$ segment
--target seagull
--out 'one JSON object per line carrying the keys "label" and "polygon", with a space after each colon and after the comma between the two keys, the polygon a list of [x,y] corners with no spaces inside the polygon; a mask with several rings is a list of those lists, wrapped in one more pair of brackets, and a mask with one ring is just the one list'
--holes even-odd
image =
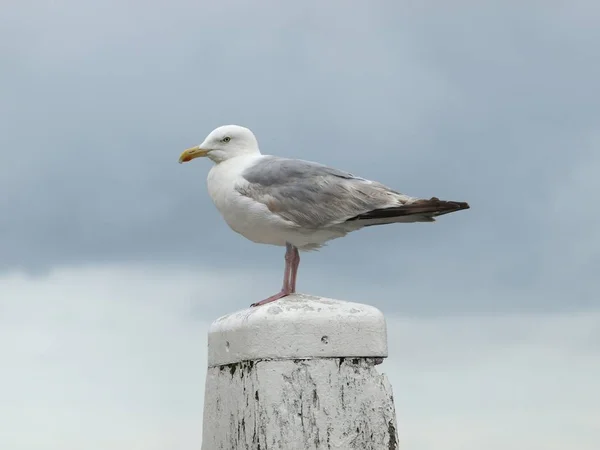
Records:
{"label": "seagull", "polygon": [[286,247],[283,283],[280,292],[249,306],[254,307],[270,303],[296,292],[296,283],[301,251],[316,250],[329,241],[365,227],[395,223],[434,222],[436,217],[469,208],[466,202],[446,201],[433,197],[429,199],[412,197],[393,190],[380,183],[314,162],[262,154],[255,136],[250,129],[236,125],[224,125],[210,132],[201,144],[187,149],[180,155],[179,162],[184,163],[200,157],[207,157],[215,163],[207,176],[207,186],[210,197],[230,228],[253,242]]}

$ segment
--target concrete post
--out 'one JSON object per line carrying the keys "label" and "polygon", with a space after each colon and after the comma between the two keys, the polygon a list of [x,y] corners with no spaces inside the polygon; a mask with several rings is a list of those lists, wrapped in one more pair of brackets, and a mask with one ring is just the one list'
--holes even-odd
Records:
{"label": "concrete post", "polygon": [[368,305],[296,294],[267,305],[243,310],[220,318],[210,326],[208,342],[208,371],[205,394],[202,450],[396,450],[398,444],[396,420],[391,387],[385,375],[379,374],[375,367],[388,354],[385,319],[380,311]]}

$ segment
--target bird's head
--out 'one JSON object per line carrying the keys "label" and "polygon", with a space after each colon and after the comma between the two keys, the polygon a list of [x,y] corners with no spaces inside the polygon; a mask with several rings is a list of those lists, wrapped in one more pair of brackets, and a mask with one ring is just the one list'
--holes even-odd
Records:
{"label": "bird's head", "polygon": [[245,127],[234,125],[226,125],[217,128],[210,133],[201,144],[186,150],[182,153],[179,159],[180,163],[187,162],[199,157],[207,157],[217,163],[221,162],[234,157],[246,154],[255,154],[260,153],[257,141],[252,131]]}

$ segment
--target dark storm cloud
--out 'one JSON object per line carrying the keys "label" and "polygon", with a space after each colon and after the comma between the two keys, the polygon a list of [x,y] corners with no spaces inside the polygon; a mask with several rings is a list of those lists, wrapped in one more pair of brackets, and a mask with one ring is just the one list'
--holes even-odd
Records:
{"label": "dark storm cloud", "polygon": [[[436,307],[473,309],[538,308],[581,308],[595,304],[596,273],[600,246],[598,215],[587,208],[599,183],[584,170],[587,182],[575,182],[586,166],[599,168],[597,126],[600,116],[598,7],[563,7],[531,2],[497,3],[495,7],[467,2],[413,6],[395,1],[348,6],[346,2],[307,2],[291,6],[265,1],[263,10],[246,1],[214,4],[179,1],[168,4],[107,2],[93,7],[77,1],[51,5],[16,3],[4,7],[0,34],[2,97],[0,109],[0,269],[44,270],[57,265],[112,261],[195,262],[243,268],[249,264],[280,269],[282,250],[256,247],[226,228],[204,190],[209,161],[180,166],[176,162],[181,149],[200,142],[215,126],[233,122],[253,128],[264,152],[320,161],[385,183],[409,194],[469,201],[473,209],[441,219],[437,225],[384,227],[360,232],[332,244],[318,255],[306,255],[304,273],[330,267],[331,276],[379,284],[421,282],[430,296],[447,295],[452,285],[452,303]],[[506,292],[501,302],[483,292]]]}

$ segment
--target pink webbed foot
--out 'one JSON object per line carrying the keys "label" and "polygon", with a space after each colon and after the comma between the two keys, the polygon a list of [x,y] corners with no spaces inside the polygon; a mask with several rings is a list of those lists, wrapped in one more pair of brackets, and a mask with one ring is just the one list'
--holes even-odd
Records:
{"label": "pink webbed foot", "polygon": [[291,244],[286,243],[285,265],[282,290],[278,293],[268,298],[250,305],[250,307],[254,307],[259,306],[278,300],[295,292],[296,278],[298,267],[300,260],[298,249]]}
{"label": "pink webbed foot", "polygon": [[287,290],[283,290],[278,293],[269,297],[268,298],[258,302],[251,304],[250,307],[255,307],[263,305],[280,299],[287,296],[287,295],[291,294],[291,292]]}

